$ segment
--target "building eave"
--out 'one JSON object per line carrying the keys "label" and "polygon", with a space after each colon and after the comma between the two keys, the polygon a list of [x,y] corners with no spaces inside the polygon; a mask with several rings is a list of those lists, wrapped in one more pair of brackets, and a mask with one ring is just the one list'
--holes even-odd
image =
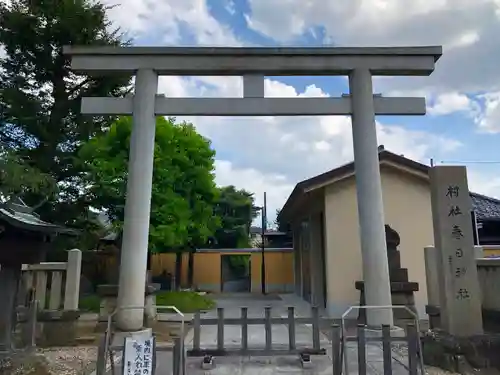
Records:
{"label": "building eave", "polygon": [[[325,187],[355,176],[355,168],[354,161],[311,178],[298,183],[287,200],[278,218],[290,221],[292,215],[304,204],[307,199],[308,195],[320,189]],[[429,182],[429,172],[430,166],[423,164],[382,149],[379,153],[379,159],[380,167],[388,167]],[[497,215],[483,211],[474,204],[474,209],[478,215],[478,221],[493,221],[500,220],[500,213]],[[476,193],[470,192],[471,198],[487,201],[495,206],[500,206],[500,200]],[[500,212],[500,207],[497,212]]]}
{"label": "building eave", "polygon": [[[355,165],[353,161],[316,176],[302,181],[297,184],[285,203],[278,217],[278,220],[290,220],[290,217],[293,213],[305,199],[307,194],[324,187],[354,176],[355,172]],[[379,155],[380,166],[389,166],[414,175],[420,178],[428,178],[428,174],[429,166],[419,163],[400,155],[395,154],[381,148]]]}

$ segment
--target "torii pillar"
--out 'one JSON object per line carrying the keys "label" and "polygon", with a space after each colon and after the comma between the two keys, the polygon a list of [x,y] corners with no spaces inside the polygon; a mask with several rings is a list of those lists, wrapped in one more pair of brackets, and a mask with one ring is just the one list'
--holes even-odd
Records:
{"label": "torii pillar", "polygon": [[[134,122],[132,131],[119,286],[119,307],[144,306],[149,222],[154,146],[155,116],[276,116],[351,115],[352,119],[360,234],[366,303],[372,306],[391,306],[391,298],[385,238],[383,203],[377,147],[375,115],[425,115],[425,98],[386,98],[372,95],[372,76],[430,75],[442,53],[442,47],[348,48],[232,48],[140,47],[65,47],[65,53],[72,56],[72,70],[85,73],[122,73],[136,75],[136,88],[134,98],[83,98],[82,113],[96,115],[133,115]],[[244,76],[244,98],[164,98],[156,95],[158,75],[175,75]],[[349,75],[350,95],[339,98],[264,98],[264,78],[266,76],[315,75]],[[142,328],[142,311],[122,310],[117,316],[117,325],[123,330],[134,331]],[[385,309],[372,309],[366,312],[369,326],[393,325],[393,311]]]}

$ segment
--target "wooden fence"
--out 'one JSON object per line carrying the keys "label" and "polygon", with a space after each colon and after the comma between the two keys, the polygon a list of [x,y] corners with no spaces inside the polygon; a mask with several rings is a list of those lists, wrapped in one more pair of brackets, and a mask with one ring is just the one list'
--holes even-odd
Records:
{"label": "wooden fence", "polygon": [[35,298],[39,310],[58,310],[60,309],[73,311],[78,309],[80,289],[81,261],[82,253],[79,249],[68,250],[68,257],[67,262],[47,262],[35,264],[24,264],[22,267],[22,287],[27,293],[35,292]]}

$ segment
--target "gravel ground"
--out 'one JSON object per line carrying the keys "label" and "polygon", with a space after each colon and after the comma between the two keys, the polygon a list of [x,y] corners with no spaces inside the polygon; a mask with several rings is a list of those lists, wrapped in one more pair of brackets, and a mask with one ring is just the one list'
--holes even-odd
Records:
{"label": "gravel ground", "polygon": [[[37,349],[36,354],[37,360],[33,361],[32,359],[27,361],[19,358],[21,363],[14,371],[7,372],[11,375],[88,375],[95,370],[95,365],[97,358],[97,347],[93,346],[81,346],[77,347],[67,347],[44,349]],[[425,371],[427,375],[456,375],[455,373],[449,372],[436,367],[426,366]],[[406,345],[394,345],[393,350],[404,356],[407,352]],[[32,365],[35,363],[39,364],[36,366]],[[2,375],[6,372],[0,371]]]}
{"label": "gravel ground", "polygon": [[[61,348],[41,349],[37,350],[37,355],[42,356],[46,364],[46,368],[51,375],[89,375],[95,368],[95,364],[97,357],[97,347],[71,347],[69,348]],[[458,375],[457,373],[453,373],[442,369],[430,366],[425,366],[425,371],[427,375]],[[404,355],[406,350],[404,345],[399,346],[393,349]]]}
{"label": "gravel ground", "polygon": [[54,375],[86,375],[90,373],[95,369],[95,365],[97,358],[97,347],[65,347],[63,348],[59,348],[41,349],[37,350],[37,354],[41,356],[45,359],[47,370]]}
{"label": "gravel ground", "polygon": [[431,375],[453,375],[457,373],[450,372],[439,368],[438,368],[430,366],[425,366],[425,370],[426,374]]}
{"label": "gravel ground", "polygon": [[[459,375],[459,373],[455,373],[439,368],[431,366],[425,366],[425,371],[427,375]],[[404,344],[393,343],[392,348],[393,351],[397,353],[401,356],[403,357],[407,357],[408,355],[408,345]]]}

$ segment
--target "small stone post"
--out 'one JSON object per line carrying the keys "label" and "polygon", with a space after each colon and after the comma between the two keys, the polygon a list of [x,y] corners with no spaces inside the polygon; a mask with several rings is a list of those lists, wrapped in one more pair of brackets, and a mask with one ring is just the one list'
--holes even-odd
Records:
{"label": "small stone post", "polygon": [[479,259],[484,257],[484,250],[482,246],[474,246],[474,250],[476,259]]}
{"label": "small stone post", "polygon": [[68,256],[66,276],[66,280],[64,302],[64,310],[69,311],[73,311],[78,310],[79,304],[80,284],[82,255],[80,250],[76,249],[68,250]]}
{"label": "small stone post", "polygon": [[427,290],[427,299],[428,305],[435,307],[439,307],[440,298],[439,291],[439,272],[437,264],[437,250],[432,246],[427,246],[424,250],[425,269]]}

